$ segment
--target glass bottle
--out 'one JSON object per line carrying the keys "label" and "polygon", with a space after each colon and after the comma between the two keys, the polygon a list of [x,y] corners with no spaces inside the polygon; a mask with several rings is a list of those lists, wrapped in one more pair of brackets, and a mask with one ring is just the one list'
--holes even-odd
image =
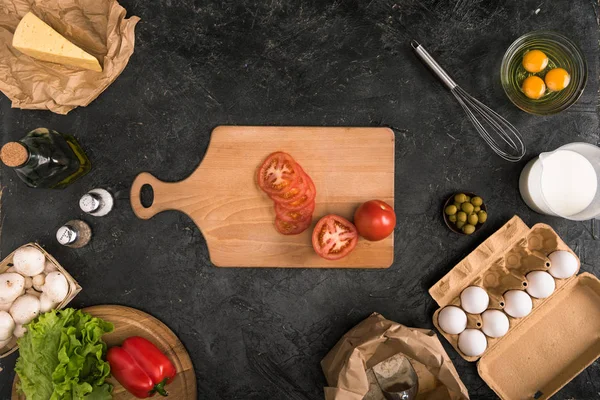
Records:
{"label": "glass bottle", "polygon": [[64,188],[91,170],[91,163],[81,147],[73,136],[61,134],[55,131],[44,128],[36,128],[19,141],[6,143],[0,151],[0,160],[9,167],[14,168],[19,178],[29,186],[35,188]]}

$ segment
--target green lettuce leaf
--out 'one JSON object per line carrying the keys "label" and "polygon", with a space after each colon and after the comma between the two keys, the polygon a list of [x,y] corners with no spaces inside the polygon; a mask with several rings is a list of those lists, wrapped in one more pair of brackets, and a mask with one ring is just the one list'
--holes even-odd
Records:
{"label": "green lettuce leaf", "polygon": [[43,314],[27,325],[27,333],[18,341],[20,354],[15,368],[20,380],[20,388],[28,400],[100,400],[111,399],[112,386],[104,381],[110,373],[110,365],[104,360],[108,346],[101,340],[102,334],[113,331],[113,325],[79,310],[68,308]]}

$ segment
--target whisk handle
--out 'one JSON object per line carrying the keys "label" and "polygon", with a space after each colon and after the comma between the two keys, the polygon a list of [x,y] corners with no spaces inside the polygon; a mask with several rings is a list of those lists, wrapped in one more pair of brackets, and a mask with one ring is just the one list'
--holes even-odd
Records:
{"label": "whisk handle", "polygon": [[414,40],[412,40],[411,45],[414,50],[416,54],[432,71],[444,84],[450,90],[454,89],[457,85],[454,81],[448,74],[434,59],[425,49],[421,44]]}

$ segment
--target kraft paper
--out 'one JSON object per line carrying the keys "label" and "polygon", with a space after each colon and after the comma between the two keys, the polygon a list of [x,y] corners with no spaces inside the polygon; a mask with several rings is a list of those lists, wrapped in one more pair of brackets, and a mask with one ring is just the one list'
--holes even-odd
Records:
{"label": "kraft paper", "polygon": [[[103,92],[120,74],[126,66],[134,50],[134,28],[140,18],[133,16],[126,19],[126,11],[116,0],[0,0],[0,89],[12,102],[12,107],[26,109],[46,109],[59,114],[65,114],[79,106],[86,106]],[[21,19],[29,10],[69,40],[97,58],[103,68],[102,72],[90,71],[34,59],[20,52],[12,47],[13,34]]]}
{"label": "kraft paper", "polygon": [[419,389],[418,400],[458,400],[469,399],[467,390],[435,333],[431,330],[411,328],[386,319],[375,312],[344,335],[322,361],[321,365],[329,386],[325,388],[325,400],[362,400],[370,390],[370,380],[367,371],[375,365],[397,354],[402,354],[409,358],[419,378]]}

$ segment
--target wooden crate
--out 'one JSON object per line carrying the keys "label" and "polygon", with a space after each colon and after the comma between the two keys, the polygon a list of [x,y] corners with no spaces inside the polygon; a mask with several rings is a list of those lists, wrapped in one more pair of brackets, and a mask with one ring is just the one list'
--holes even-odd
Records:
{"label": "wooden crate", "polygon": [[[20,247],[32,246],[36,248],[42,252],[46,258],[46,260],[52,263],[56,268],[60,272],[65,276],[69,284],[69,292],[65,298],[57,307],[57,309],[61,309],[67,306],[71,301],[82,289],[72,276],[59,264],[57,260],[36,243],[29,243]],[[6,357],[18,349],[17,341],[14,335],[9,343],[0,349],[0,358]],[[4,272],[13,265],[12,263],[15,250],[0,262],[0,273]]]}

